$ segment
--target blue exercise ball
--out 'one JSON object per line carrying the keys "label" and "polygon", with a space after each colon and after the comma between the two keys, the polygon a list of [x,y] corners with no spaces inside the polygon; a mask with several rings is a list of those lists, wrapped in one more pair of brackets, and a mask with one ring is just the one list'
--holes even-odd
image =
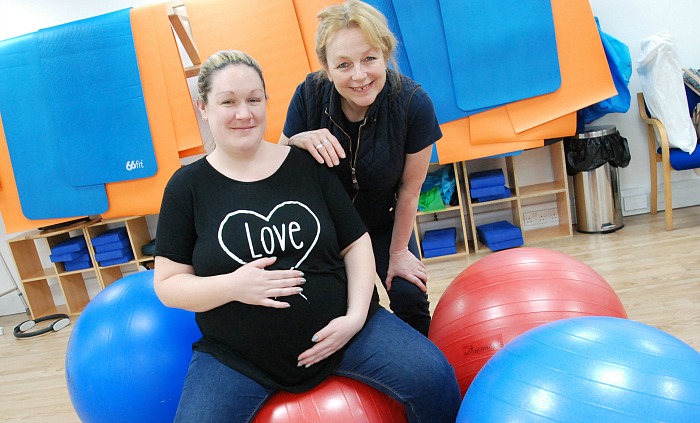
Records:
{"label": "blue exercise ball", "polygon": [[153,283],[153,270],[134,273],[116,281],[97,294],[87,305],[74,326],[68,343],[65,368],[70,399],[80,419],[83,423],[172,422],[177,408],[191,356],[191,345],[202,336],[195,322],[194,313],[164,306],[156,296]]}
{"label": "blue exercise ball", "polygon": [[490,359],[477,375],[468,389],[458,414],[457,423],[550,422],[572,423],[581,422],[606,422],[625,423],[654,422],[679,423],[700,422],[700,353],[687,344],[659,329],[629,319],[596,316],[568,318],[541,325],[516,337]]}

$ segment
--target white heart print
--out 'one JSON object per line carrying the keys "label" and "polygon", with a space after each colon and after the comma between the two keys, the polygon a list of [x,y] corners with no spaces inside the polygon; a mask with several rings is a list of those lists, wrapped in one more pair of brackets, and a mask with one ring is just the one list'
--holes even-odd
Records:
{"label": "white heart print", "polygon": [[[264,255],[268,256],[274,251],[292,249],[298,251],[301,255],[300,259],[290,268],[298,268],[308,256],[317,242],[320,234],[320,223],[317,217],[309,207],[302,203],[295,201],[288,201],[278,204],[266,217],[252,210],[239,210],[228,214],[221,222],[218,233],[218,240],[222,249],[232,258],[242,265],[246,264],[245,260],[231,250],[224,240],[225,228],[227,224],[244,225],[244,228],[236,228],[241,232],[245,233],[247,240],[250,256],[256,259]],[[289,207],[300,207],[312,217],[316,228],[303,227],[309,225],[299,222],[300,211],[291,209]],[[252,233],[245,218],[254,216],[265,222],[258,233]],[[310,231],[314,231],[313,240],[309,243],[295,239],[295,235],[302,232],[306,234]],[[255,250],[263,244],[262,251]],[[273,219],[277,223],[271,223]]]}

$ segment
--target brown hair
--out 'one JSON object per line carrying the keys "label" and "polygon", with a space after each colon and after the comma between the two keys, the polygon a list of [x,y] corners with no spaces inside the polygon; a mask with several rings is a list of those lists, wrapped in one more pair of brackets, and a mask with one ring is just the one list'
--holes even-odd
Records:
{"label": "brown hair", "polygon": [[201,67],[198,77],[198,101],[203,105],[207,104],[207,96],[210,89],[212,76],[217,71],[223,69],[230,65],[245,65],[255,70],[261,79],[266,99],[267,95],[265,87],[265,83],[260,64],[248,54],[244,52],[236,50],[221,50],[211,55]]}

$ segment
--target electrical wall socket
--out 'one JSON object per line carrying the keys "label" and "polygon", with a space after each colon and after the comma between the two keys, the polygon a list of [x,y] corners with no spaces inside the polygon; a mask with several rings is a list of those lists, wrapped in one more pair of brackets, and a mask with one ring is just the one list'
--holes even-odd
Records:
{"label": "electrical wall socket", "polygon": [[558,212],[556,208],[551,208],[547,209],[537,210],[523,212],[523,226],[528,229],[541,228],[558,225],[559,220],[558,216]]}

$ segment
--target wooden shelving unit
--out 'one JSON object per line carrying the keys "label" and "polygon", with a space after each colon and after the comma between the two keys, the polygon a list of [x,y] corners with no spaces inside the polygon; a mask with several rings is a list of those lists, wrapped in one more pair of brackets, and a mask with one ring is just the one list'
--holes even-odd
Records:
{"label": "wooden shelving unit", "polygon": [[[138,216],[121,219],[104,221],[97,219],[79,223],[53,231],[45,232],[37,230],[26,232],[8,241],[32,316],[36,318],[50,314],[62,313],[73,315],[80,314],[90,300],[85,280],[94,276],[102,289],[123,276],[122,270],[139,271],[139,265],[154,258],[141,254],[141,246],[147,243],[151,240],[145,216]],[[94,251],[90,239],[110,228],[122,225],[126,226],[135,259],[125,263],[107,267],[100,267],[94,256]],[[62,262],[51,263],[51,267],[44,267],[40,253],[42,243],[49,249],[73,236],[79,236],[81,233],[85,237],[93,267],[75,271],[66,271]],[[57,281],[66,304],[58,306],[51,292],[50,283],[53,279]]]}
{"label": "wooden shelving unit", "polygon": [[[453,166],[456,184],[455,189],[457,197],[457,204],[445,208],[437,211],[417,212],[416,218],[414,222],[414,230],[417,238],[421,259],[426,262],[457,258],[456,257],[469,256],[468,228],[466,222],[464,203],[464,190],[462,186],[462,178],[460,175],[461,170],[458,162],[446,165],[431,165],[429,172],[435,171],[443,166]],[[426,216],[433,216],[433,220],[438,220],[442,217],[449,216],[455,218],[459,223],[459,227],[457,227],[458,238],[456,242],[457,253],[443,256],[428,258],[423,258],[423,250],[421,244],[421,240],[426,229],[422,228],[421,219]],[[455,225],[447,225],[443,227],[454,226]]]}
{"label": "wooden shelving unit", "polygon": [[[465,180],[466,202],[472,236],[474,251],[478,252],[486,248],[478,239],[476,232],[475,214],[492,209],[500,205],[510,209],[512,219],[511,223],[522,229],[524,244],[533,243],[546,239],[573,236],[569,196],[568,181],[564,153],[563,142],[557,142],[541,148],[548,152],[549,162],[542,164],[551,166],[554,181],[529,185],[522,185],[518,177],[519,163],[528,152],[524,152],[520,155],[505,157],[505,166],[504,173],[507,185],[510,189],[511,193],[510,197],[486,202],[473,202],[469,190],[469,162],[462,162],[462,169]],[[558,220],[557,226],[534,229],[526,229],[523,224],[523,206],[540,203],[550,200],[556,204]]]}

